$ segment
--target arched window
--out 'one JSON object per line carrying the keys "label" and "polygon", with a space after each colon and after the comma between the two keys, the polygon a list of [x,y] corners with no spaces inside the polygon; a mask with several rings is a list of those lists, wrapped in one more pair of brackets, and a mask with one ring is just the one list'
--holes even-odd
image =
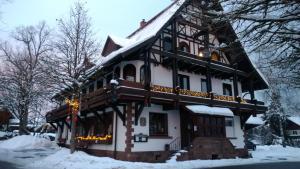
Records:
{"label": "arched window", "polygon": [[130,64],[126,65],[123,69],[123,77],[125,80],[135,82],[136,80],[136,69],[134,65]]}
{"label": "arched window", "polygon": [[140,83],[144,84],[145,82],[145,66],[144,65],[140,67]]}
{"label": "arched window", "polygon": [[119,66],[115,68],[114,73],[114,77],[115,79],[119,79],[120,77],[120,67]]}
{"label": "arched window", "polygon": [[172,39],[169,37],[164,37],[163,42],[163,50],[169,52],[173,51],[172,50]]}
{"label": "arched window", "polygon": [[211,60],[216,61],[220,61],[220,55],[216,52],[212,52],[211,56]]}
{"label": "arched window", "polygon": [[179,45],[179,50],[184,52],[189,53],[190,52],[190,48],[189,45],[185,42],[180,42]]}

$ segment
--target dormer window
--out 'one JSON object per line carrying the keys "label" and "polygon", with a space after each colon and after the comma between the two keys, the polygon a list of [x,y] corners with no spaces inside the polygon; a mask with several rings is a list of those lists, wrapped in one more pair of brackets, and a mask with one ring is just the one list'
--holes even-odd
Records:
{"label": "dormer window", "polygon": [[128,81],[136,82],[136,69],[134,65],[130,64],[129,64],[125,66],[123,70],[123,78]]}
{"label": "dormer window", "polygon": [[190,52],[190,48],[189,45],[185,42],[180,42],[179,45],[179,50],[183,52],[189,53]]}

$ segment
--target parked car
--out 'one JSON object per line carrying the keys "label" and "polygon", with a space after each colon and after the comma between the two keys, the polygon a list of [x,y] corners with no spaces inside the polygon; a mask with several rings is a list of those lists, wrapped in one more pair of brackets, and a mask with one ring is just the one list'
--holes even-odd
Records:
{"label": "parked car", "polygon": [[249,141],[246,141],[246,145],[248,150],[252,150],[255,151],[256,149],[256,144],[255,144],[251,141],[247,140]]}

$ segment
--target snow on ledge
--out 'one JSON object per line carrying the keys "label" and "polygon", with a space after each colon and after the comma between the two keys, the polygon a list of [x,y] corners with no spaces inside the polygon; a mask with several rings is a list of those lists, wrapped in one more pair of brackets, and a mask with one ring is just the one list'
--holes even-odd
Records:
{"label": "snow on ledge", "polygon": [[216,115],[223,116],[233,117],[234,115],[232,111],[228,108],[212,107],[207,106],[203,105],[188,105],[190,106],[186,106],[186,108],[195,113],[200,114]]}
{"label": "snow on ledge", "polygon": [[258,116],[254,117],[252,115],[247,119],[246,124],[261,125],[265,124],[264,123],[263,119],[262,118]]}

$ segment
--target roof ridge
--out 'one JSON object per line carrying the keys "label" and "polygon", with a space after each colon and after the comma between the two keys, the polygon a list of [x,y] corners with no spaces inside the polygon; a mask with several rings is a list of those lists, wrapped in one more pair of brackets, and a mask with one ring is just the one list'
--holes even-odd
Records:
{"label": "roof ridge", "polygon": [[153,17],[148,21],[146,23],[143,27],[140,27],[133,32],[129,35],[125,38],[130,38],[136,34],[138,32],[142,30],[149,25],[156,19],[166,11],[170,8],[176,3],[180,0],[174,0],[174,2],[169,5]]}

